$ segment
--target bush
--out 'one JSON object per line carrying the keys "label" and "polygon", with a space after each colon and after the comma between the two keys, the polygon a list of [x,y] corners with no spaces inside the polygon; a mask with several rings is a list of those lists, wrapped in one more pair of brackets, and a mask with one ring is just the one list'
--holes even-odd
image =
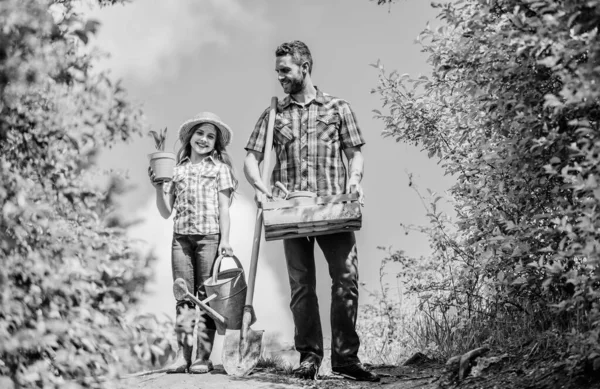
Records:
{"label": "bush", "polygon": [[[120,180],[112,180],[108,188],[102,188],[91,169],[97,150],[141,133],[140,112],[128,103],[124,90],[101,73],[92,71],[95,57],[80,50],[99,23],[85,19],[74,11],[75,0],[7,0],[0,2],[0,159],[0,253],[2,260],[0,271],[0,375],[7,377],[19,387],[104,387],[135,357],[120,351],[131,347],[133,327],[128,327],[124,315],[138,300],[150,273],[149,258],[139,254],[126,236],[126,223],[115,211],[115,199],[124,189]],[[116,2],[101,0],[102,5]]]}
{"label": "bush", "polygon": [[[394,258],[413,278],[410,287],[441,314],[451,309],[458,322],[451,325],[455,331],[467,326],[494,329],[477,323],[491,323],[499,320],[514,323],[535,323],[535,333],[552,332],[568,342],[572,361],[588,361],[600,368],[599,324],[600,240],[600,187],[598,183],[600,151],[599,111],[600,43],[597,37],[600,20],[600,1],[461,0],[451,3],[435,5],[444,24],[435,30],[428,28],[418,38],[431,66],[431,75],[416,78],[386,71],[381,64],[373,65],[380,70],[379,86],[373,91],[379,94],[388,113],[377,112],[377,117],[385,123],[385,136],[423,147],[432,158],[438,158],[446,173],[455,176],[457,181],[449,192],[457,217],[450,221],[435,207],[440,198],[433,198],[429,210],[432,226],[424,231],[430,235],[433,255],[424,261],[407,258],[398,252]],[[490,341],[490,335],[483,331],[477,342]]]}

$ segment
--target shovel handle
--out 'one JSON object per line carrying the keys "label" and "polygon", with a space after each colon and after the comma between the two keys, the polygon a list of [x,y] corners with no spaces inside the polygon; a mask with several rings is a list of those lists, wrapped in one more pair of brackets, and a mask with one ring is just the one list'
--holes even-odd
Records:
{"label": "shovel handle", "polygon": [[269,170],[273,144],[274,123],[276,118],[277,108],[277,104],[278,100],[276,96],[271,97],[271,104],[270,106],[268,123],[266,132],[265,147],[264,155],[263,159],[262,172],[261,177],[265,185],[268,185],[269,181]]}
{"label": "shovel handle", "polygon": [[[245,305],[252,305],[257,267],[263,223],[263,211],[260,206],[257,210],[255,223],[253,243],[251,255],[251,261],[249,269],[247,291]],[[261,178],[264,184],[268,186],[269,178],[269,167],[271,156],[271,151],[273,143],[273,133],[275,118],[277,111],[277,98],[275,95],[271,100],[268,123],[267,127],[263,162]]]}

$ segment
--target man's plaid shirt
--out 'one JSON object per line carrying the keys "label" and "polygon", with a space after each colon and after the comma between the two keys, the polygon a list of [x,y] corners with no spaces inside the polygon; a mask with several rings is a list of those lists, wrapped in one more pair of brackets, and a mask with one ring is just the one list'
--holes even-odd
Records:
{"label": "man's plaid shirt", "polygon": [[[272,183],[279,181],[285,185],[289,191],[311,191],[320,196],[343,194],[346,189],[346,170],[341,153],[344,148],[360,146],[365,143],[353,112],[346,101],[326,94],[317,89],[316,98],[303,106],[297,103],[288,96],[278,104],[274,130],[274,146],[276,154],[276,162],[272,176]],[[246,150],[252,150],[264,153],[266,132],[269,116],[267,108],[260,117],[246,145]]]}
{"label": "man's plaid shirt", "polygon": [[178,234],[191,235],[197,234],[204,235],[220,233],[218,192],[227,189],[234,187],[231,171],[227,165],[215,159],[211,156],[196,164],[192,164],[188,158],[184,158],[175,168],[173,179],[165,184],[163,190],[175,196],[173,208],[176,212],[174,219],[174,232]]}

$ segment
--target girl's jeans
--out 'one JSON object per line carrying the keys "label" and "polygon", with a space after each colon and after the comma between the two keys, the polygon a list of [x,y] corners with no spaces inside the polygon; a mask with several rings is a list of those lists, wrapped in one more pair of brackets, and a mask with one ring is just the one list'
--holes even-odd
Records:
{"label": "girl's jeans", "polygon": [[[172,270],[173,280],[180,278],[185,280],[189,291],[196,294],[201,301],[207,297],[204,286],[204,282],[211,277],[211,272],[218,253],[218,249],[220,238],[220,234],[204,235],[183,235],[174,233],[172,244]],[[213,319],[201,310],[201,316],[207,329],[216,329],[216,325]],[[187,303],[183,300],[176,304]]]}
{"label": "girl's jeans", "polygon": [[331,358],[332,367],[339,367],[359,363],[357,355],[361,343],[355,328],[357,318],[358,298],[358,263],[355,237],[353,231],[312,237],[284,239],[284,248],[291,290],[291,301],[290,305],[295,325],[295,348],[300,354],[300,362],[308,361],[320,365],[323,357],[323,338],[316,292],[316,283],[314,249],[315,239],[321,249],[328,263],[329,273],[332,280],[331,297],[331,327],[332,331]]}

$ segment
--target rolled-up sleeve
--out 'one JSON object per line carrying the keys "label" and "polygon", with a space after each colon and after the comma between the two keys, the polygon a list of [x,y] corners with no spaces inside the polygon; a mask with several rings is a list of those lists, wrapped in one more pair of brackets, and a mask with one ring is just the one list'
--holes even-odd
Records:
{"label": "rolled-up sleeve", "polygon": [[221,164],[218,175],[217,180],[217,190],[220,191],[228,189],[234,189],[234,183],[233,176],[231,170],[227,164]]}
{"label": "rolled-up sleeve", "polygon": [[267,108],[261,115],[258,120],[253,131],[250,136],[245,149],[248,151],[264,152],[265,145],[266,131],[268,123],[269,113],[268,115],[269,109]]}
{"label": "rolled-up sleeve", "polygon": [[348,102],[341,101],[339,108],[339,113],[341,121],[340,132],[341,139],[343,148],[362,146],[365,142],[355,116]]}

